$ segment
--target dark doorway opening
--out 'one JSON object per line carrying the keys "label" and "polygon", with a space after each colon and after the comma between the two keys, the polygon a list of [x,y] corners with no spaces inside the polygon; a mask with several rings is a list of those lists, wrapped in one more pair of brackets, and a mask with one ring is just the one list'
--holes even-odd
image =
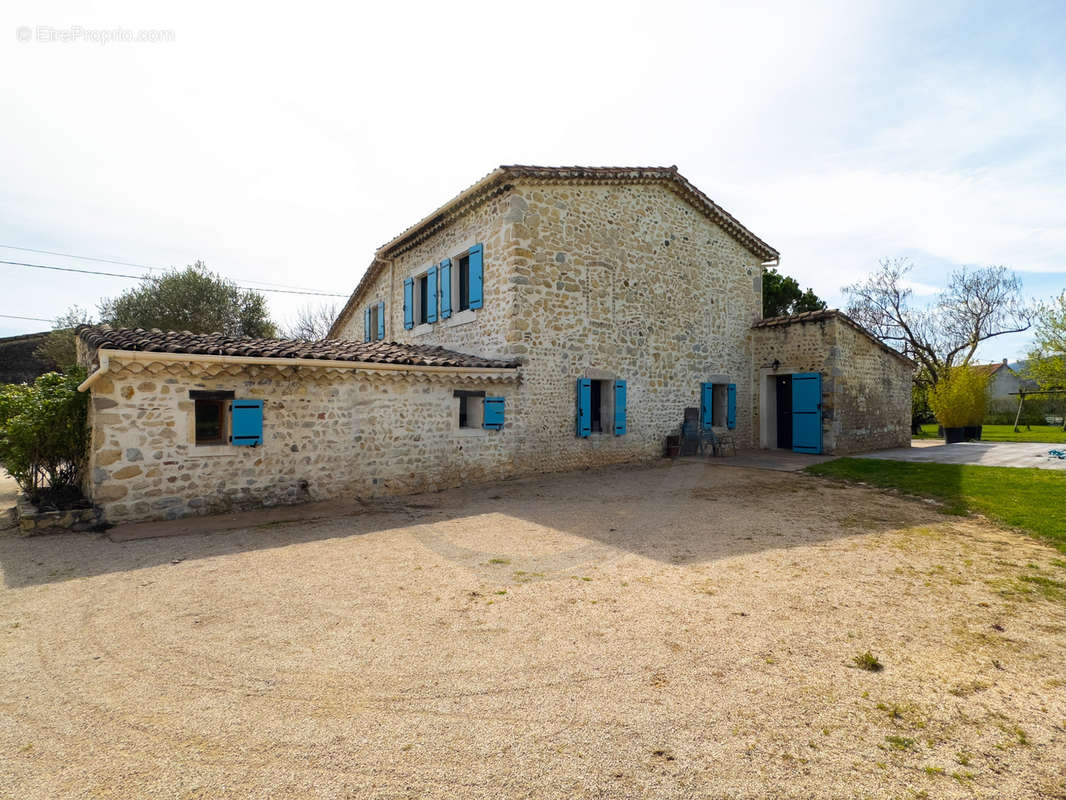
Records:
{"label": "dark doorway opening", "polygon": [[776,412],[777,448],[792,450],[793,445],[792,426],[792,375],[781,375],[776,377]]}

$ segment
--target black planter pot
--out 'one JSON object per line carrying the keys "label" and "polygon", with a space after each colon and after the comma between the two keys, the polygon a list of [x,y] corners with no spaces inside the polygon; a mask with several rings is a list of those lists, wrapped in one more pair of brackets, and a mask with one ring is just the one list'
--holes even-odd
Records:
{"label": "black planter pot", "polygon": [[944,428],[944,438],[946,444],[965,442],[965,433],[966,429],[963,427],[958,427],[956,428]]}
{"label": "black planter pot", "polygon": [[979,425],[975,426],[966,426],[964,430],[965,441],[980,441],[982,433],[983,425]]}

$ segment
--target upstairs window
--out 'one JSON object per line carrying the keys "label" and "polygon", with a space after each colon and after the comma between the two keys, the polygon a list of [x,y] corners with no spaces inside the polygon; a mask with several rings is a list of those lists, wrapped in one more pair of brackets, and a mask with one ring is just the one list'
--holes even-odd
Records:
{"label": "upstairs window", "polygon": [[470,254],[461,257],[456,261],[457,302],[456,311],[462,311],[470,309]]}
{"label": "upstairs window", "polygon": [[423,275],[416,278],[417,288],[417,299],[416,304],[417,314],[416,319],[418,324],[428,324],[428,318],[429,282],[428,275]]}

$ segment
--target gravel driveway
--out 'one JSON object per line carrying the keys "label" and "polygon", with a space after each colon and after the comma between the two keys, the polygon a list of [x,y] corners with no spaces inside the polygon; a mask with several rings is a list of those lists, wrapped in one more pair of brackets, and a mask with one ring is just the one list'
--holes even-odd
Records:
{"label": "gravel driveway", "polygon": [[[1066,790],[1066,614],[1063,557],[1024,536],[976,520],[942,516],[930,505],[801,475],[693,463],[569,473],[389,501],[352,516],[217,534],[115,543],[95,534],[24,539],[0,535],[0,749],[0,796],[14,798],[444,798],[1061,797]],[[855,669],[852,658],[869,650],[885,665],[880,673]]]}

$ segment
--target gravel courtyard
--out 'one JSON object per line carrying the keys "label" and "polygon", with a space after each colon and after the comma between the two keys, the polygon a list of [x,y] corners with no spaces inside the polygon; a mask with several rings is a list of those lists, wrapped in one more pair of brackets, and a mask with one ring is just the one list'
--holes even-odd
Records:
{"label": "gravel courtyard", "polygon": [[[391,500],[351,515],[216,533],[117,543],[97,534],[22,539],[0,532],[0,796],[7,798],[585,798],[661,797],[666,798],[1063,798],[1066,794],[1066,560],[1027,537],[978,520],[944,516],[931,505],[802,475],[693,462],[564,474]],[[855,668],[852,658],[869,650],[885,665],[880,673]]]}

